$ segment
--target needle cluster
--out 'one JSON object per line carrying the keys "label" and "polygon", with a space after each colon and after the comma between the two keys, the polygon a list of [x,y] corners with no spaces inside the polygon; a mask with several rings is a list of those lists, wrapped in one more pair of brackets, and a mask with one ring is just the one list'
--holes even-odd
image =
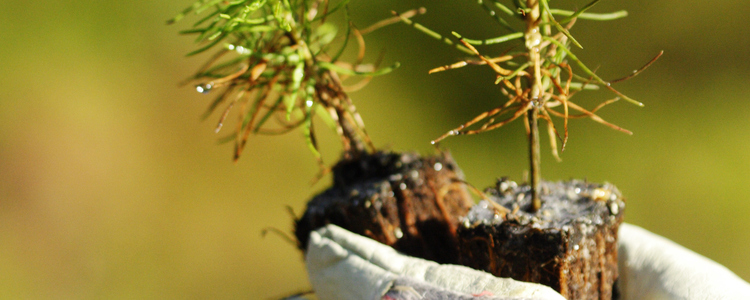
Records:
{"label": "needle cluster", "polygon": [[[538,120],[545,120],[553,156],[559,160],[558,141],[562,143],[561,152],[565,149],[568,138],[568,120],[579,118],[589,118],[601,124],[628,134],[632,132],[609,122],[597,115],[597,111],[605,106],[622,99],[639,106],[643,104],[617,91],[612,84],[636,76],[659,57],[661,52],[645,66],[624,78],[606,82],[583,63],[572,53],[571,48],[581,46],[569,31],[577,20],[614,20],[628,15],[625,11],[601,14],[586,12],[600,0],[595,0],[576,11],[569,11],[549,8],[548,0],[513,0],[510,7],[498,0],[474,0],[492,17],[506,34],[488,39],[469,39],[455,32],[451,33],[458,43],[453,43],[451,37],[444,36],[406,18],[402,21],[427,34],[455,45],[461,50],[472,55],[469,59],[432,69],[429,74],[474,65],[487,65],[496,73],[495,83],[507,98],[500,106],[480,114],[432,141],[433,145],[450,136],[476,134],[499,128],[519,118],[523,119],[529,139],[530,165],[532,196],[535,200],[534,210],[539,208],[538,195],[539,179]],[[607,89],[616,94],[614,98],[605,100],[592,109],[587,109],[571,100],[580,90]],[[475,47],[514,43],[519,41],[522,46],[509,44],[501,55],[493,57],[483,54]],[[519,18],[526,24],[526,28],[514,28],[505,18]],[[553,121],[554,116],[563,120],[563,128],[558,128]],[[524,49],[514,52],[507,49]],[[577,67],[576,73],[571,64]]]}
{"label": "needle cluster", "polygon": [[[223,106],[216,128],[218,134],[232,110],[239,111],[239,117],[232,134],[220,140],[235,143],[234,160],[239,158],[251,134],[282,134],[301,127],[308,146],[322,165],[313,127],[313,118],[318,116],[337,132],[341,139],[346,156],[352,157],[373,149],[361,118],[347,92],[363,87],[371,77],[387,73],[398,67],[398,62],[390,67],[378,68],[379,60],[374,63],[364,63],[365,47],[362,35],[365,30],[372,31],[375,27],[359,31],[349,18],[348,0],[335,2],[327,0],[243,0],[237,1],[199,0],[167,23],[173,23],[192,13],[206,15],[193,24],[193,28],[180,32],[184,34],[197,35],[196,41],[201,47],[187,55],[191,56],[210,50],[216,51],[208,60],[187,82],[194,84],[197,91],[204,94],[217,93],[216,97],[204,115],[204,119]],[[356,44],[358,48],[356,59],[347,62],[340,60],[346,49]],[[363,79],[348,87],[342,82],[353,75]]]}

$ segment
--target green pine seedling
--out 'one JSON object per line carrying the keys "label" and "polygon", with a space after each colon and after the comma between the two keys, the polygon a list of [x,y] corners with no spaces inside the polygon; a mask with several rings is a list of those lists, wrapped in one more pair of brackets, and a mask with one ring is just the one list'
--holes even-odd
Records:
{"label": "green pine seedling", "polygon": [[[557,140],[561,141],[561,152],[565,149],[568,138],[568,119],[589,118],[604,125],[627,134],[632,132],[604,120],[595,113],[600,109],[621,99],[639,106],[643,104],[617,91],[613,84],[636,76],[660,57],[661,52],[643,67],[626,77],[610,81],[605,81],[578,59],[571,50],[574,46],[582,48],[579,42],[570,34],[569,29],[579,20],[607,21],[625,17],[628,12],[622,11],[601,14],[587,12],[600,0],[595,0],[575,12],[550,8],[547,0],[513,0],[510,6],[498,0],[475,0],[496,21],[501,29],[510,32],[495,38],[480,40],[466,38],[456,32],[452,33],[453,37],[442,35],[406,18],[402,18],[403,22],[431,36],[474,56],[475,58],[432,69],[429,74],[470,65],[489,65],[496,73],[496,82],[507,99],[503,105],[483,113],[432,141],[433,145],[450,136],[475,134],[495,129],[522,117],[526,126],[529,144],[530,170],[530,181],[533,213],[541,207],[540,192],[540,179],[539,120],[546,121],[553,156],[559,160]],[[570,99],[581,90],[598,89],[603,87],[614,93],[616,98],[604,101],[592,109],[585,109]],[[488,57],[480,53],[475,47],[517,42],[523,43],[522,51],[508,52],[498,57]],[[504,18],[519,18],[526,24],[526,28],[514,28]],[[551,120],[553,116],[563,118],[562,134]],[[575,65],[578,73],[574,73],[571,63]]]}
{"label": "green pine seedling", "polygon": [[[349,1],[307,0],[243,0],[237,1],[199,0],[167,22],[174,23],[191,14],[206,15],[193,24],[193,29],[181,31],[182,34],[197,35],[196,42],[200,44],[198,49],[186,55],[191,56],[211,50],[215,51],[202,68],[187,80],[194,83],[197,91],[205,94],[216,93],[216,97],[204,115],[204,120],[223,105],[216,130],[218,134],[232,109],[239,110],[239,118],[233,133],[219,141],[235,143],[234,160],[239,158],[251,134],[280,134],[299,128],[303,129],[307,145],[323,167],[316,140],[312,119],[317,116],[325,120],[337,133],[342,141],[345,157],[351,158],[374,149],[361,118],[347,92],[362,85],[346,86],[341,81],[352,76],[364,77],[364,83],[371,77],[385,74],[398,67],[398,63],[386,68],[378,68],[378,62],[365,65],[363,34],[388,24],[398,22],[397,18],[379,23],[359,31],[350,20],[348,5]],[[345,62],[340,59],[345,50],[355,44],[360,48],[355,61]],[[345,20],[339,26],[333,25],[336,18]]]}

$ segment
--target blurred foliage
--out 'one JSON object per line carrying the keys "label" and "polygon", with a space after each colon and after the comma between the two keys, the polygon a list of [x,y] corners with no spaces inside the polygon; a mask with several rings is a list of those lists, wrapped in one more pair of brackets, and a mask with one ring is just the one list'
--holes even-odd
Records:
{"label": "blurred foliage", "polygon": [[[148,3],[93,1],[0,2],[0,56],[0,75],[5,87],[0,107],[0,299],[224,298],[265,299],[309,289],[300,252],[277,236],[260,237],[261,229],[272,226],[288,232],[292,226],[285,205],[300,213],[307,199],[328,184],[326,179],[312,187],[306,183],[318,172],[300,132],[277,137],[256,136],[237,165],[226,156],[231,147],[215,145],[214,124],[199,122],[207,101],[191,87],[178,87],[179,79],[190,75],[209,55],[187,60],[183,55],[192,51],[191,38],[175,36],[176,29],[189,29],[189,23],[164,26],[165,19],[191,3],[175,0]],[[746,280],[750,280],[750,200],[750,101],[750,61],[744,59],[750,46],[750,28],[739,23],[750,13],[750,4],[745,0],[721,1],[721,13],[716,12],[716,3],[693,0],[638,1],[600,1],[597,11],[628,10],[629,18],[587,26],[576,26],[571,32],[583,46],[576,55],[604,78],[618,78],[663,49],[666,53],[657,64],[619,89],[646,103],[644,109],[618,102],[601,116],[634,132],[633,136],[613,134],[602,126],[571,126],[571,139],[559,164],[549,155],[542,158],[547,179],[585,178],[615,183],[629,200],[625,219],[675,241],[728,267]],[[426,74],[440,63],[466,59],[463,54],[404,26],[390,26],[368,35],[368,48],[384,51],[383,66],[400,60],[402,67],[352,95],[377,147],[433,153],[429,141],[483,110],[497,106],[501,93],[495,85],[491,69]],[[508,175],[519,181],[527,168],[522,124],[513,129],[444,141],[472,183],[479,187],[491,185],[496,177]],[[471,1],[390,1],[351,1],[350,9],[355,25],[371,24],[400,12],[425,5],[427,12],[419,21],[444,36],[453,31],[477,38],[496,36],[494,20],[471,17],[485,13]],[[323,158],[333,162],[342,148],[336,134],[321,131],[318,142]],[[595,106],[605,91],[579,95],[581,104]],[[586,1],[565,0],[554,3],[567,11],[585,5]]]}

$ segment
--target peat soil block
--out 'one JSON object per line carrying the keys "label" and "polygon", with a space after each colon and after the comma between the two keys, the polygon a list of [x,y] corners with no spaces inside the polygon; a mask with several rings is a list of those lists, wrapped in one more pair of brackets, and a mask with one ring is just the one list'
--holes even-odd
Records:
{"label": "peat soil block", "polygon": [[423,157],[410,153],[377,152],[352,160],[343,160],[333,167],[333,186],[313,198],[308,204],[304,215],[295,222],[295,233],[302,251],[306,249],[310,232],[328,224],[334,224],[358,234],[363,235],[390,246],[403,253],[443,263],[457,263],[458,251],[456,233],[461,217],[466,215],[473,203],[463,184],[463,175],[449,154],[443,153],[436,156]]}
{"label": "peat soil block", "polygon": [[518,186],[514,181],[498,180],[496,187],[485,190],[490,199],[511,211],[503,219],[486,199],[472,208],[457,231],[460,252],[459,257],[460,264],[489,272],[499,277],[509,277],[519,280],[539,283],[552,287],[568,299],[617,299],[619,293],[612,288],[618,276],[617,263],[617,244],[616,239],[619,225],[622,221],[625,204],[619,191],[611,184],[597,184],[574,180],[566,182],[542,182],[542,207],[534,213],[528,213],[531,206],[530,188],[526,185]]}

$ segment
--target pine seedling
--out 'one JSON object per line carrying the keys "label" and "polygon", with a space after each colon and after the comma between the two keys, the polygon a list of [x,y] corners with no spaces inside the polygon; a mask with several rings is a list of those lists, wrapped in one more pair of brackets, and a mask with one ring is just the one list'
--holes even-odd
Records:
{"label": "pine seedling", "polygon": [[[388,23],[381,23],[360,31],[353,24],[349,16],[348,0],[335,2],[327,0],[243,0],[237,1],[199,0],[167,23],[175,23],[190,14],[206,15],[180,34],[198,35],[195,40],[201,46],[186,55],[191,56],[211,50],[216,51],[208,60],[187,82],[195,84],[197,92],[218,94],[204,115],[205,120],[223,105],[216,128],[218,134],[233,108],[239,111],[239,119],[232,134],[219,141],[235,143],[234,161],[240,157],[251,134],[281,134],[301,127],[308,146],[322,167],[323,165],[316,141],[313,118],[317,116],[324,120],[336,131],[342,142],[345,158],[352,158],[375,149],[365,130],[364,123],[347,93],[363,86],[371,77],[385,74],[398,67],[398,63],[388,67],[378,68],[379,61],[371,64],[364,63],[365,44],[362,35]],[[360,47],[355,60],[347,63],[341,59],[346,50],[353,45]],[[342,81],[351,76],[361,77],[362,81],[346,87]],[[343,20],[342,24],[334,25],[334,20]],[[399,22],[394,18],[390,23]]]}
{"label": "pine seedling", "polygon": [[[442,35],[406,18],[402,18],[403,22],[431,36],[474,56],[475,58],[432,69],[429,73],[439,72],[471,65],[486,65],[492,68],[496,74],[496,83],[508,100],[498,107],[481,114],[432,141],[433,145],[450,136],[476,134],[499,128],[523,116],[529,143],[530,181],[532,203],[531,212],[537,211],[541,206],[539,130],[540,119],[546,123],[553,156],[559,160],[558,139],[562,143],[560,151],[564,151],[568,138],[568,120],[578,118],[589,118],[610,128],[629,134],[633,132],[606,121],[596,114],[598,110],[621,99],[639,106],[643,104],[617,91],[613,84],[636,76],[660,57],[660,53],[645,65],[628,76],[617,80],[605,81],[583,63],[572,53],[571,48],[582,47],[569,31],[577,20],[607,21],[625,17],[628,12],[622,11],[601,14],[587,12],[600,0],[594,0],[579,10],[571,11],[550,8],[547,0],[513,0],[510,7],[498,0],[475,0],[496,22],[507,33],[495,38],[480,40],[466,38],[454,31],[451,36]],[[580,90],[595,90],[603,87],[615,94],[614,98],[602,102],[592,109],[586,109],[570,100]],[[517,41],[522,42],[523,51],[507,52],[497,57],[487,57],[474,47],[513,43]],[[526,28],[515,28],[504,18],[517,18],[525,22]],[[563,118],[562,135],[552,120],[552,116]],[[578,73],[574,73],[570,63],[575,64]]]}

